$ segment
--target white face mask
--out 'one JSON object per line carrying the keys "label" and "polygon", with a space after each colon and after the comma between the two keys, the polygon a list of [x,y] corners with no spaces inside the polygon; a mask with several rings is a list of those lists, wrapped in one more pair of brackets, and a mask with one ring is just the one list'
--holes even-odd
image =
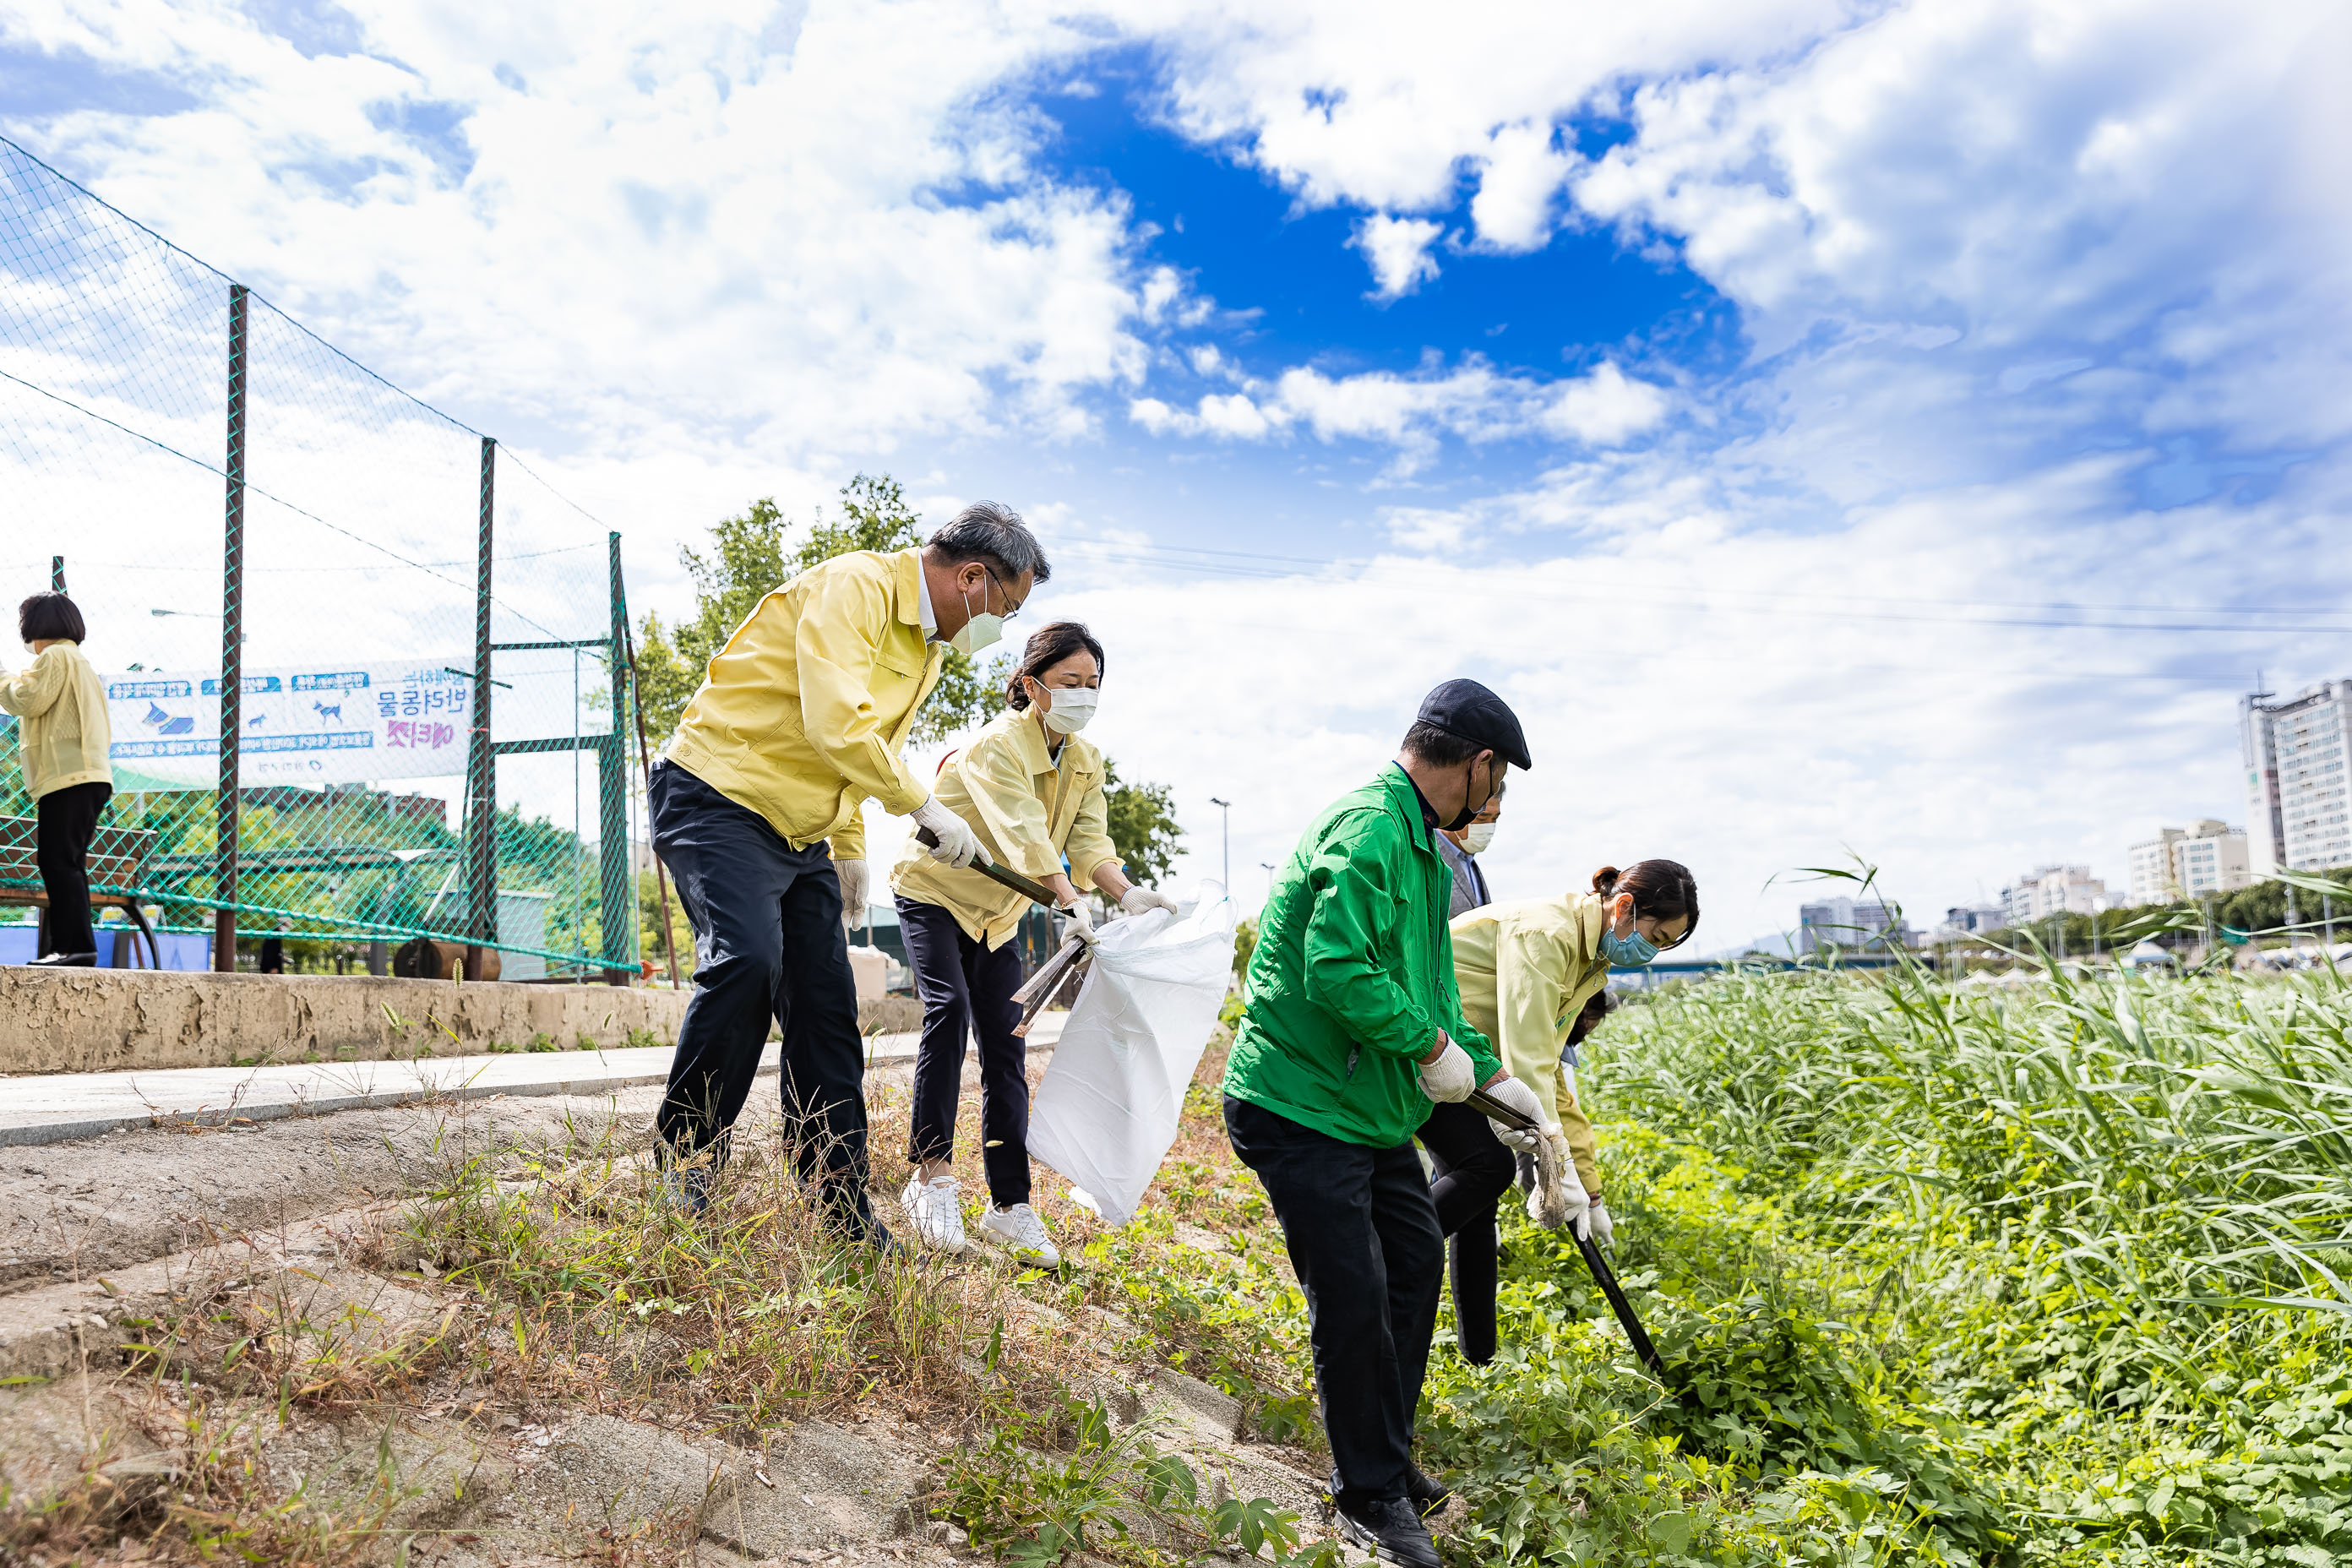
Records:
{"label": "white face mask", "polygon": [[1464,831],[1463,847],[1466,852],[1474,856],[1485,852],[1494,841],[1497,823],[1472,823]]}
{"label": "white face mask", "polygon": [[1039,716],[1047,729],[1064,735],[1074,734],[1083,730],[1093,717],[1098,700],[1098,689],[1084,688],[1045,688],[1039,686],[1037,689],[1045,693],[1049,705]]}
{"label": "white face mask", "polygon": [[962,596],[968,614],[967,622],[949,641],[950,647],[969,657],[1001,641],[1003,617],[985,610],[990,577],[984,575],[980,587],[982,610],[971,614],[969,590]]}

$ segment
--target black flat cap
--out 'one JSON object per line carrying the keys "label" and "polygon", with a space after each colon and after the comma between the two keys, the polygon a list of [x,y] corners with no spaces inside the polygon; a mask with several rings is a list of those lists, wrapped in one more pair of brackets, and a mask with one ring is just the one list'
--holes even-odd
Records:
{"label": "black flat cap", "polygon": [[1492,751],[1513,766],[1526,771],[1532,767],[1519,721],[1505,702],[1488,689],[1473,679],[1458,679],[1442,684],[1427,694],[1415,719],[1459,738]]}

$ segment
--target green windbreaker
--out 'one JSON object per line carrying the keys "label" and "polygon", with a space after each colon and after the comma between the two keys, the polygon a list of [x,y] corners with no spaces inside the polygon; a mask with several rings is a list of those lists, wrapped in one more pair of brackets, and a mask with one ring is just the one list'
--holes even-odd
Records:
{"label": "green windbreaker", "polygon": [[1472,1057],[1483,1083],[1501,1066],[1487,1040],[1465,1022],[1455,979],[1447,920],[1453,886],[1451,872],[1433,846],[1413,784],[1393,763],[1372,781],[1339,799],[1310,827],[1274,881],[1244,983],[1246,1010],[1226,1067],[1224,1091],[1344,1142],[1387,1149],[1411,1139],[1433,1109],[1418,1084],[1415,1065],[1444,1030]]}

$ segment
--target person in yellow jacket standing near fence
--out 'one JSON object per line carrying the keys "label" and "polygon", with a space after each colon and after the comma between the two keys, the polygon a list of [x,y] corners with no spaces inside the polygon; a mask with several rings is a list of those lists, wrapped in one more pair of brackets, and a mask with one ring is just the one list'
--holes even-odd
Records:
{"label": "person in yellow jacket standing near fence", "polygon": [[1609,1241],[1613,1225],[1604,1206],[1596,1139],[1580,1102],[1565,1051],[1588,1002],[1605,987],[1612,966],[1638,967],[1689,938],[1700,915],[1695,880],[1679,862],[1650,858],[1622,870],[1604,866],[1588,893],[1486,905],[1451,921],[1454,963],[1465,1019],[1493,1041],[1511,1075],[1535,1086],[1548,1110],[1546,1136],[1559,1140],[1572,1160],[1578,1180],[1565,1183],[1569,1220],[1579,1235]]}
{"label": "person in yellow jacket standing near fence", "polygon": [[[1028,902],[976,872],[940,865],[911,840],[891,872],[903,939],[923,1007],[923,1026],[914,1075],[908,1158],[919,1166],[900,1199],[923,1246],[953,1253],[968,1247],[951,1158],[967,1036],[978,1037],[983,1158],[992,1205],[980,1220],[982,1233],[1010,1254],[1043,1267],[1058,1263],[1058,1253],[1031,1205],[1025,1043],[1013,1033],[1021,1010],[1012,996],[1024,979],[1019,950],[1010,942]],[[1176,906],[1162,893],[1129,884],[1108,834],[1104,758],[1080,733],[1094,714],[1104,668],[1103,647],[1083,625],[1062,621],[1033,634],[1005,692],[1009,709],[941,764],[934,797],[972,826],[991,858],[1048,886],[1081,933],[1091,933],[1091,916],[1077,889],[1096,887],[1129,914]]]}
{"label": "person in yellow jacket standing near fence", "polygon": [[730,1129],[754,1079],[772,1016],[782,1029],[781,1089],[797,1173],[821,1191],[828,1221],[836,1233],[886,1248],[896,1246],[868,1204],[863,1047],[844,926],[866,902],[862,805],[870,798],[936,834],[935,859],[960,868],[986,854],[971,827],[913,777],[899,754],[917,711],[939,678],[944,645],[971,654],[992,643],[1050,568],[1034,536],[1009,508],[981,501],[913,550],[844,553],[805,571],[765,596],[714,657],[648,784],[654,846],[673,875],[697,939],[697,976],[656,1124],[670,1199],[690,1214],[705,1208]]}
{"label": "person in yellow jacket standing near fence", "polygon": [[13,676],[0,670],[0,710],[20,717],[19,752],[26,790],[36,803],[36,862],[47,900],[37,966],[94,966],[98,961],[85,858],[100,816],[111,794],[110,731],[102,681],[81,651],[86,627],[79,608],[63,593],[32,595],[19,605],[19,635],[36,658],[27,668]]}

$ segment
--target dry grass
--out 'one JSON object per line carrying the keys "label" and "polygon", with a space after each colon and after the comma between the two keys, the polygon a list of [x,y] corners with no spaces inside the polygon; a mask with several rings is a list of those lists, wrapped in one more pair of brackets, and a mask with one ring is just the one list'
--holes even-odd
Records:
{"label": "dry grass", "polygon": [[[793,1177],[774,1118],[746,1118],[709,1214],[687,1222],[666,1207],[639,1142],[584,1132],[529,1157],[509,1150],[457,1164],[355,1239],[343,1257],[253,1268],[194,1286],[125,1384],[141,1405],[143,1444],[175,1455],[168,1483],[141,1480],[134,1507],[98,1463],[37,1509],[0,1507],[0,1564],[107,1561],[364,1563],[399,1555],[391,1520],[409,1497],[392,1463],[331,1499],[289,1491],[267,1458],[287,1434],[436,1420],[492,1436],[520,1422],[549,1426],[593,1413],[747,1446],[809,1416],[861,1422],[944,1454],[980,1452],[999,1432],[1056,1430],[1111,1380],[1160,1363],[1206,1378],[1245,1402],[1263,1437],[1306,1437],[1304,1321],[1260,1191],[1225,1147],[1217,1097],[1223,1047],[1204,1058],[1179,1140],[1140,1220],[1115,1233],[1067,1200],[1067,1184],[1039,1167],[1034,1200],[1069,1262],[1050,1274],[974,1258],[887,1258],[832,1240]],[[907,1092],[878,1081],[869,1091],[877,1211],[901,1231]],[[588,1562],[667,1563],[693,1538],[673,1521],[572,1541]],[[970,1202],[985,1201],[975,1095],[966,1092],[956,1170]]]}

